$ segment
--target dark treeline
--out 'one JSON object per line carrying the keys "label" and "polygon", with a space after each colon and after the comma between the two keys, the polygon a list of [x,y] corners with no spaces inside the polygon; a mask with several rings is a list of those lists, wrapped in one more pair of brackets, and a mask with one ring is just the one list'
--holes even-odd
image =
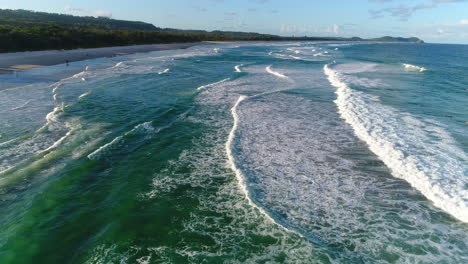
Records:
{"label": "dark treeline", "polygon": [[116,46],[159,43],[186,42],[194,42],[199,40],[199,39],[188,36],[152,31],[106,29],[89,26],[66,26],[55,24],[54,25],[42,26],[24,27],[4,25],[0,26],[0,52],[7,52],[60,49],[90,48]]}
{"label": "dark treeline", "polygon": [[28,27],[20,26],[0,25],[0,52],[9,52],[58,49],[92,48],[103,47],[166,43],[177,43],[207,41],[254,40],[281,40],[281,38],[269,35],[254,34],[248,33],[232,33],[228,32],[218,33],[196,33],[156,31],[151,31],[101,28],[92,26],[66,26],[58,24],[53,24],[45,26],[36,26]]}
{"label": "dark treeline", "polygon": [[[165,29],[158,28],[151,24],[141,22],[118,20],[101,17],[83,17],[22,10],[0,10],[0,52],[9,52],[42,50],[88,48],[166,43],[176,43],[206,41],[279,41],[283,40],[332,41],[361,41],[361,38],[292,37],[283,37],[265,34],[240,32],[213,31]],[[400,41],[415,42],[420,40],[416,38],[409,39],[385,37],[385,41]]]}

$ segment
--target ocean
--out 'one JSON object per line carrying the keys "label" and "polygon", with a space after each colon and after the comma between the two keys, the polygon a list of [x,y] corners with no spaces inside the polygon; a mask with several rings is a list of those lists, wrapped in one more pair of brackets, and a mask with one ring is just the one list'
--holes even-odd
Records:
{"label": "ocean", "polygon": [[298,42],[258,43],[200,45],[181,50],[162,51],[91,60],[34,69],[0,77],[0,263],[374,263],[468,263],[468,46],[439,44]]}

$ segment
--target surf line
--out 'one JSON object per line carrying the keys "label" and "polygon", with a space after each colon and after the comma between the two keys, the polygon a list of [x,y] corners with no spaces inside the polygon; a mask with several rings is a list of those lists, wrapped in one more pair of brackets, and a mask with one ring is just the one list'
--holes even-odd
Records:
{"label": "surf line", "polygon": [[252,199],[246,183],[246,177],[242,172],[236,165],[236,160],[233,153],[233,148],[235,136],[238,129],[239,123],[239,116],[237,112],[237,109],[240,104],[247,99],[256,97],[266,94],[264,93],[256,95],[250,97],[243,95],[240,96],[235,104],[231,109],[231,114],[233,118],[233,126],[229,134],[225,147],[230,167],[232,169],[236,176],[237,181],[249,205],[259,210],[261,214],[265,216],[267,220],[283,229],[287,232],[294,233],[302,238],[306,238],[302,234],[297,231],[288,228],[277,221],[264,209],[255,203]]}

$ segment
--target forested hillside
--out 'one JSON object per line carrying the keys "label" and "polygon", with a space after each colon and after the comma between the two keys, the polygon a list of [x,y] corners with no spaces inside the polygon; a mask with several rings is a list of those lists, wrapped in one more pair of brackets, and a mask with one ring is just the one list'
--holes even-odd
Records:
{"label": "forested hillside", "polygon": [[0,25],[27,26],[45,26],[53,24],[62,24],[86,26],[92,26],[104,28],[117,29],[140,30],[158,30],[158,28],[151,24],[137,21],[129,21],[112,19],[105,17],[84,17],[60,14],[47,13],[43,12],[35,12],[24,10],[16,10],[0,9]]}

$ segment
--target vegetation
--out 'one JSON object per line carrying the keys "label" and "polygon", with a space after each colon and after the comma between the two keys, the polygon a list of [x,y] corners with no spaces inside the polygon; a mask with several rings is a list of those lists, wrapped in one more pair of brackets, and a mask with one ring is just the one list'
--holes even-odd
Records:
{"label": "vegetation", "polygon": [[37,50],[66,49],[104,47],[142,44],[159,43],[186,42],[196,41],[200,40],[189,36],[169,34],[164,32],[111,29],[105,29],[97,27],[87,26],[67,26],[56,24],[52,25],[44,26],[23,27],[6,25],[0,26],[0,52],[7,52]]}
{"label": "vegetation", "polygon": [[[165,29],[155,27],[154,25],[142,22],[118,20],[102,17],[86,17],[19,10],[12,10],[0,9],[0,52],[7,52],[60,49],[90,48],[114,46],[120,46],[146,44],[209,41],[234,41],[238,40],[251,41],[305,40],[310,41],[361,41],[361,38],[349,38],[299,37],[282,37],[274,35],[240,32],[213,31]],[[417,42],[421,40],[415,38],[409,39],[385,37],[377,41],[398,41]]]}
{"label": "vegetation", "polygon": [[158,28],[151,24],[137,21],[128,21],[111,19],[106,17],[84,17],[60,14],[47,13],[43,12],[36,12],[24,10],[16,10],[0,9],[0,25],[7,25],[28,27],[37,26],[49,26],[55,24],[82,26],[91,26],[103,28],[116,29],[141,30],[158,30]]}

